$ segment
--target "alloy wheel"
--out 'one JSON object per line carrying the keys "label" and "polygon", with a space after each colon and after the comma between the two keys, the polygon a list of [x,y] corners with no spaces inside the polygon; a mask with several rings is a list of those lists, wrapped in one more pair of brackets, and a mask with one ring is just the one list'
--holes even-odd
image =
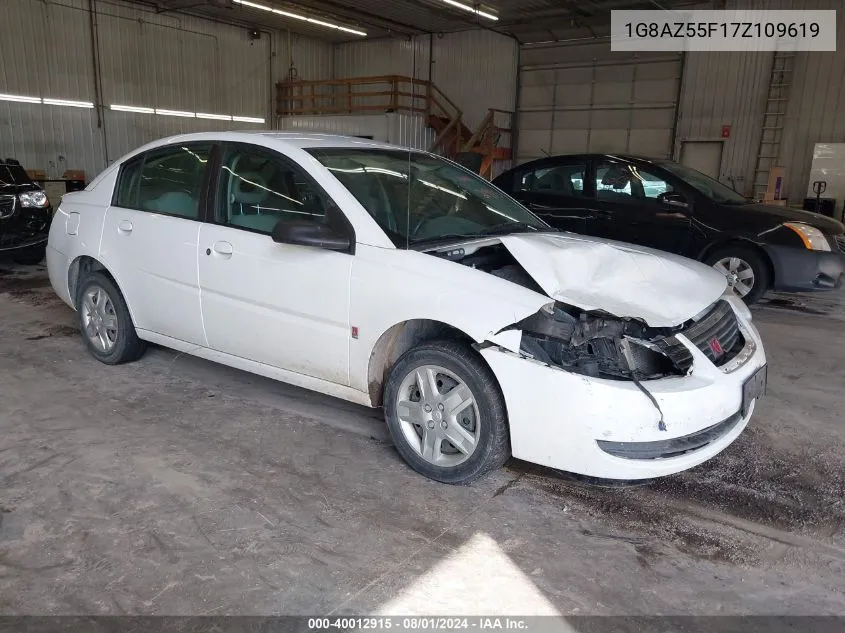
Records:
{"label": "alloy wheel", "polygon": [[730,290],[739,297],[743,298],[749,294],[754,287],[755,277],[753,270],[749,263],[738,257],[726,257],[717,261],[713,264],[713,268],[725,275]]}
{"label": "alloy wheel", "polygon": [[413,370],[401,382],[395,410],[405,439],[414,451],[432,465],[443,467],[453,467],[465,462],[475,451],[479,443],[481,423],[477,402],[468,386],[449,370],[435,365],[424,365]]}
{"label": "alloy wheel", "polygon": [[107,292],[101,286],[93,285],[86,290],[82,303],[82,315],[83,327],[85,335],[92,345],[101,353],[108,354],[114,347],[117,340],[119,328],[116,312],[112,301]]}

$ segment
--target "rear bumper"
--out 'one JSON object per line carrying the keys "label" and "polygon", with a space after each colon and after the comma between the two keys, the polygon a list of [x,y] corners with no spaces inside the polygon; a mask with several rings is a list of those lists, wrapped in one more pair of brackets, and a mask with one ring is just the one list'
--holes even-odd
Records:
{"label": "rear bumper", "polygon": [[829,290],[841,287],[845,281],[845,254],[835,250],[829,252],[811,251],[803,248],[780,246],[763,246],[772,261],[774,270],[773,289],[777,290],[799,292]]}

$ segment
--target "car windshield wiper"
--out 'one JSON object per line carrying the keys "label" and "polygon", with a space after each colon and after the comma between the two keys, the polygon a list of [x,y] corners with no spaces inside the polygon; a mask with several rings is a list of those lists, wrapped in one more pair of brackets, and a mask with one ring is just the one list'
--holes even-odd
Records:
{"label": "car windshield wiper", "polygon": [[539,227],[535,225],[523,222],[510,222],[492,226],[478,233],[485,236],[494,235],[501,235],[522,232],[556,232],[559,230],[552,227]]}

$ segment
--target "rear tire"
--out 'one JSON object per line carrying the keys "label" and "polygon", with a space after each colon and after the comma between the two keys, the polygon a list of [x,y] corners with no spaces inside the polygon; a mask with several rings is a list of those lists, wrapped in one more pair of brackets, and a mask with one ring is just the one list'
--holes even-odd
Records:
{"label": "rear tire", "polygon": [[86,347],[92,356],[105,364],[114,365],[137,360],[145,351],[146,343],[138,338],[125,301],[121,293],[113,281],[102,272],[92,272],[85,277],[80,285],[77,304],[81,334]]}
{"label": "rear tire", "polygon": [[[725,275],[728,280],[729,288],[748,305],[755,303],[769,290],[772,282],[769,263],[761,253],[753,248],[737,244],[719,248],[708,255],[704,261],[719,272]],[[745,291],[750,281],[750,289]]]}
{"label": "rear tire", "polygon": [[28,248],[14,255],[13,258],[16,263],[23,265],[36,265],[42,262],[45,256],[46,248],[43,246],[34,247]]}
{"label": "rear tire", "polygon": [[504,399],[492,371],[472,349],[458,341],[442,340],[423,343],[402,355],[392,368],[385,387],[384,408],[387,425],[397,451],[414,470],[431,479],[448,484],[468,484],[492,470],[500,468],[510,456],[510,440]]}

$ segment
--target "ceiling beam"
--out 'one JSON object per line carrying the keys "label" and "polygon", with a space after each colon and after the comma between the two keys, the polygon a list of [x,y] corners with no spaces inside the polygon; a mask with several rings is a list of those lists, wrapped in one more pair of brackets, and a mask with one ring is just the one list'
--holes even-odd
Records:
{"label": "ceiling beam", "polygon": [[195,8],[200,8],[204,6],[227,7],[232,7],[235,5],[229,0],[215,0],[211,1],[207,0],[154,0],[153,4],[156,6],[157,13],[161,13],[169,11],[176,11]]}

